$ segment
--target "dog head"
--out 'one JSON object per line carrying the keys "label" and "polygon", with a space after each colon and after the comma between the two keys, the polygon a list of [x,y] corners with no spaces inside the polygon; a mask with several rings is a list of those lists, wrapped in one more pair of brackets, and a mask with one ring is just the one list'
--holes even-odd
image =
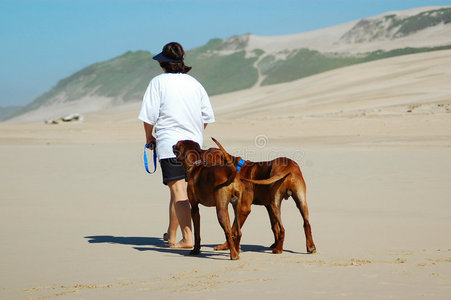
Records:
{"label": "dog head", "polygon": [[177,160],[181,162],[185,167],[185,168],[201,158],[201,149],[198,143],[195,142],[191,140],[181,140],[183,141],[178,141],[173,147],[173,152],[176,156]]}

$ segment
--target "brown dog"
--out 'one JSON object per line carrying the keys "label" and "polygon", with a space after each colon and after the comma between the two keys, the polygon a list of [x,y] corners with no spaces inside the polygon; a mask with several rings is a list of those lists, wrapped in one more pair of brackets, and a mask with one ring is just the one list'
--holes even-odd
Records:
{"label": "brown dog", "polygon": [[[239,245],[241,237],[241,227],[239,221],[238,212],[241,211],[240,204],[243,201],[248,202],[252,201],[251,195],[245,191],[244,183],[237,176],[236,168],[225,151],[224,156],[230,164],[214,165],[207,161],[201,159],[201,155],[202,151],[199,145],[192,141],[187,140],[179,142],[173,146],[173,151],[177,158],[183,165],[186,171],[188,182],[188,196],[191,206],[191,211],[194,229],[195,244],[191,254],[200,254],[200,226],[199,203],[208,207],[216,206],[218,220],[224,231],[227,243],[230,247],[230,259],[239,259]],[[232,230],[227,207],[229,203],[232,203],[235,214],[235,219]],[[256,183],[269,184],[285,178],[278,175],[277,177],[259,181],[249,180]]]}
{"label": "brown dog", "polygon": [[[230,259],[234,260],[239,258],[239,243],[241,235],[239,220],[236,216],[242,196],[243,190],[242,182],[234,179],[236,175],[236,169],[223,165],[210,166],[207,162],[201,160],[198,154],[200,151],[200,147],[195,141],[180,141],[173,147],[173,151],[177,158],[184,166],[188,180],[188,196],[191,206],[191,212],[194,228],[194,235],[195,241],[194,248],[190,253],[194,255],[200,253],[200,217],[198,204],[202,204],[208,207],[216,206],[218,220],[225,233],[226,240],[230,249]],[[230,225],[230,221],[228,213],[228,205],[231,201],[235,214],[235,222],[233,235]]]}
{"label": "brown dog", "polygon": [[[295,202],[303,218],[304,222],[303,226],[306,240],[306,248],[308,253],[312,253],[316,252],[316,247],[313,241],[306,197],[306,186],[299,165],[291,159],[284,157],[280,157],[270,161],[259,162],[245,161],[239,172],[240,178],[248,182],[243,182],[247,195],[241,202],[241,208],[238,213],[239,218],[238,222],[242,227],[251,210],[251,204],[264,205],[268,212],[275,241],[271,247],[274,253],[282,253],[285,234],[285,230],[282,224],[280,210],[282,199],[287,199],[291,196]],[[226,160],[224,154],[227,153],[219,143],[213,139],[221,149],[211,148],[207,150],[201,150],[199,156],[202,160],[211,162],[213,164],[224,164]],[[270,178],[279,178],[286,176],[285,180],[280,180],[267,185],[262,185],[258,183]],[[237,167],[242,158],[229,155],[234,165]],[[228,248],[228,243],[227,241],[222,245],[215,247],[215,250],[223,250]],[[245,179],[250,179],[257,180],[253,182]]]}

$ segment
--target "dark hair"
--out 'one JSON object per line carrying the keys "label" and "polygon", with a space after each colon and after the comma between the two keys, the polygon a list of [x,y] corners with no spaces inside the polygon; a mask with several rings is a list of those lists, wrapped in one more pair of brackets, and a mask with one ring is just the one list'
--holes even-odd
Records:
{"label": "dark hair", "polygon": [[166,72],[171,73],[187,73],[193,68],[185,65],[183,61],[185,52],[180,44],[175,42],[172,42],[165,45],[162,52],[165,57],[175,60],[181,60],[181,62],[160,62],[160,66],[165,69]]}

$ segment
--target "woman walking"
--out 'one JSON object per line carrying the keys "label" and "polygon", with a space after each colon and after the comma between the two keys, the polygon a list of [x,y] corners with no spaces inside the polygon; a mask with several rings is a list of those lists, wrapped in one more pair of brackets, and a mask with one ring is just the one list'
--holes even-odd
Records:
{"label": "woman walking", "polygon": [[[176,159],[171,147],[181,140],[193,140],[202,146],[203,140],[203,133],[208,123],[215,121],[213,112],[208,95],[202,85],[194,78],[187,74],[192,68],[184,65],[184,50],[180,44],[173,42],[165,45],[161,53],[152,58],[158,61],[164,73],[153,78],[150,82],[144,95],[139,118],[144,124],[147,145],[157,153],[162,171],[163,177],[163,183],[169,187],[170,194],[169,215],[169,224],[167,232],[167,237],[169,245],[174,248],[189,248],[193,247],[190,206],[187,194],[186,175],[183,167]],[[179,225],[182,233],[182,239],[176,244],[176,233]]]}

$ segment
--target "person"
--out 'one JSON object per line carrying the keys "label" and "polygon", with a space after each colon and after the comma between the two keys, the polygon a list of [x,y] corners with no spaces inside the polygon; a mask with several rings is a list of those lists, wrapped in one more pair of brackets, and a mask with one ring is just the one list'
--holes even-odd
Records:
{"label": "person", "polygon": [[[146,139],[146,144],[156,151],[161,167],[163,178],[163,183],[169,187],[170,192],[169,215],[169,223],[166,236],[171,248],[189,248],[193,247],[190,206],[187,194],[187,185],[184,167],[177,161],[171,147],[181,140],[193,140],[202,146],[203,140],[203,132],[207,125],[215,121],[214,115],[208,95],[203,86],[193,77],[187,74],[192,69],[184,64],[184,49],[179,43],[171,42],[164,46],[162,52],[152,58],[158,61],[164,73],[158,75],[151,80],[144,95],[139,118],[144,124]],[[176,244],[176,235],[179,225],[182,233],[182,239]],[[155,131],[155,138],[152,132]]]}

